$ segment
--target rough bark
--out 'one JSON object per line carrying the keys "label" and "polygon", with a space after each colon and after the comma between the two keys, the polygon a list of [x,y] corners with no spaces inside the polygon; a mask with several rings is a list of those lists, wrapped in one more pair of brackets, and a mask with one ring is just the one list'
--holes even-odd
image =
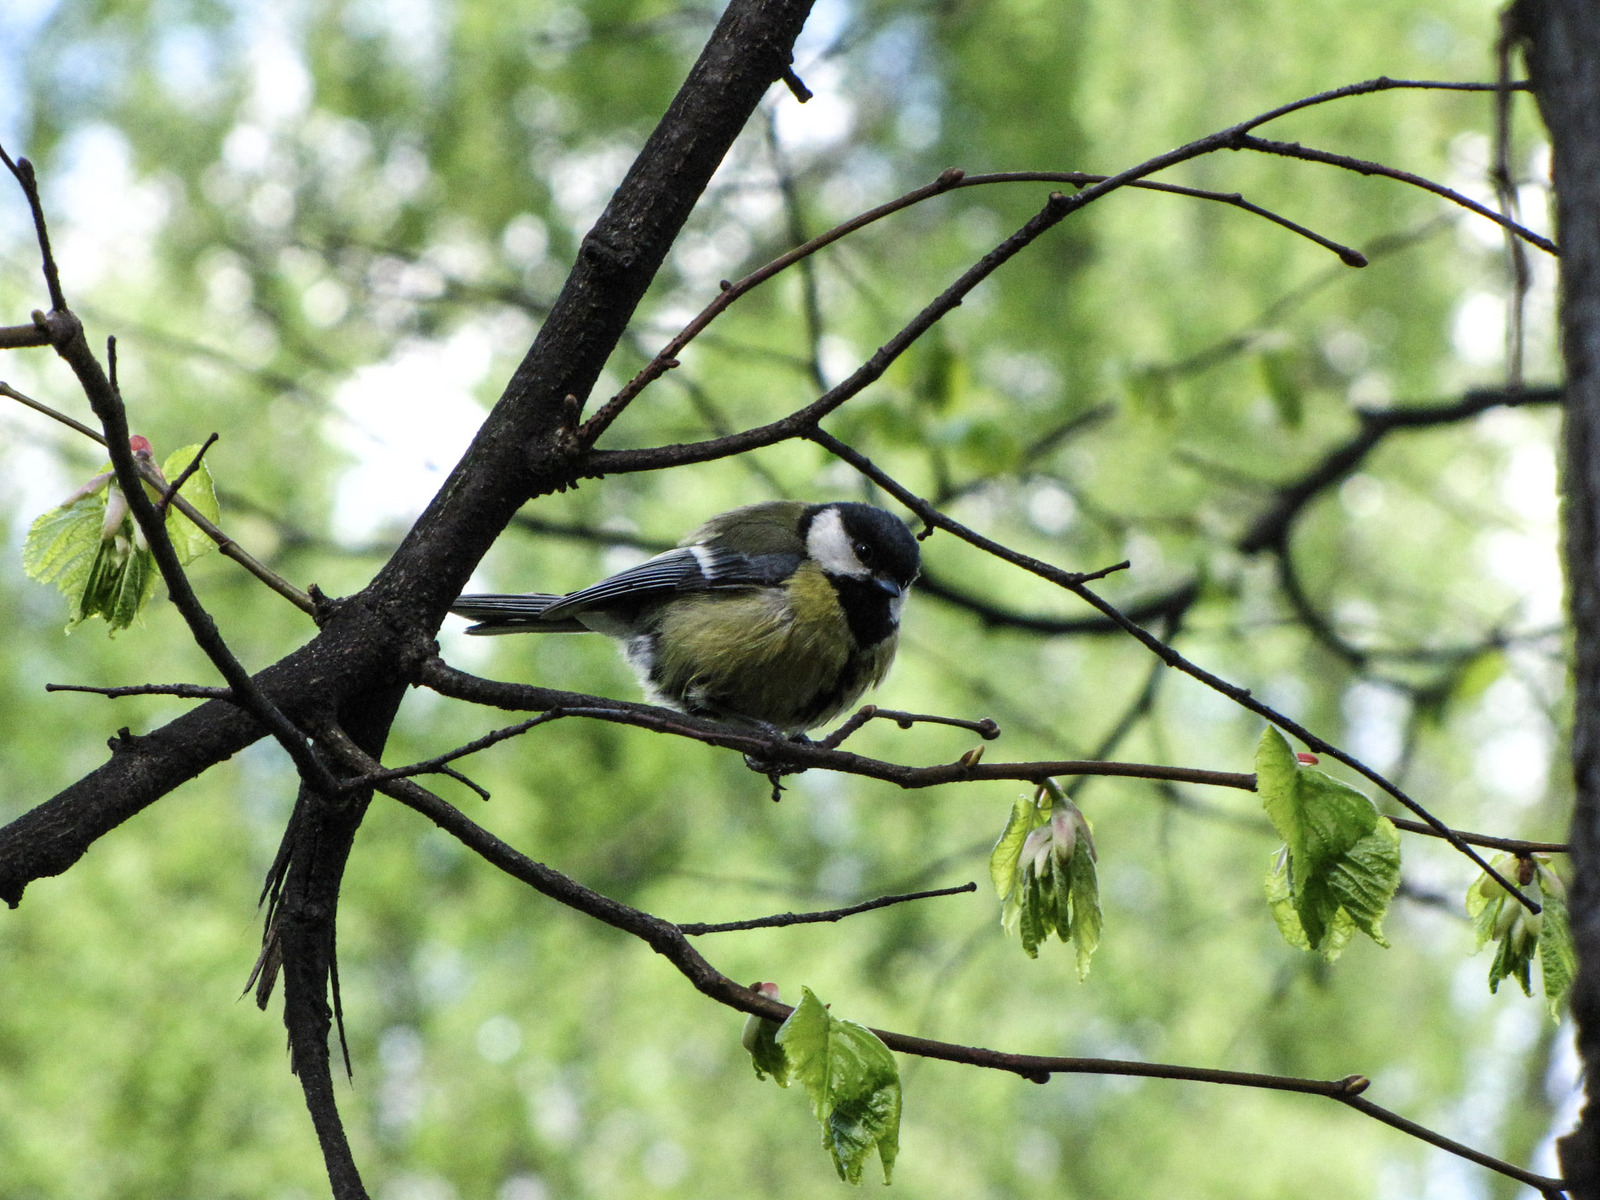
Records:
{"label": "rough bark", "polygon": [[1580,1052],[1586,1068],[1588,1098],[1579,1125],[1559,1144],[1563,1171],[1573,1197],[1600,1197],[1600,1014],[1600,369],[1600,107],[1600,3],[1595,0],[1522,0],[1511,13],[1511,31],[1524,45],[1540,109],[1550,132],[1561,261],[1561,336],[1566,378],[1563,500],[1564,550],[1575,651],[1572,753],[1576,798],[1571,835],[1574,880],[1570,908],[1580,967],[1571,998]]}

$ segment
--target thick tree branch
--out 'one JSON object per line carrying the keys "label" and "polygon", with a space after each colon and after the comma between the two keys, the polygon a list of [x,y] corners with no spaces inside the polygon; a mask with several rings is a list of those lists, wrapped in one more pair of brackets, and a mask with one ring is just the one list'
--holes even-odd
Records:
{"label": "thick tree branch", "polygon": [[1574,878],[1569,909],[1580,969],[1570,997],[1587,1084],[1587,1100],[1578,1127],[1559,1143],[1560,1159],[1575,1198],[1600,1198],[1600,938],[1600,23],[1593,0],[1519,0],[1507,14],[1506,36],[1524,47],[1542,115],[1552,137],[1552,171],[1563,252],[1560,286],[1561,347],[1566,371],[1562,516],[1574,663],[1571,754],[1576,792],[1571,837]]}
{"label": "thick tree branch", "polygon": [[[809,7],[809,0],[742,0],[730,5],[690,76],[588,239],[576,266],[534,344],[466,455],[395,554],[365,593],[330,607],[318,637],[256,678],[265,696],[293,720],[309,705],[332,706],[393,679],[432,634],[479,559],[523,501],[569,481],[571,417],[566,397],[586,395],[691,208],[767,87],[780,76]],[[122,753],[50,801],[0,830],[0,898],[15,905],[29,881],[65,870],[101,835],[181,783],[254,741],[260,730],[230,707],[208,705],[136,742],[139,754]]]}

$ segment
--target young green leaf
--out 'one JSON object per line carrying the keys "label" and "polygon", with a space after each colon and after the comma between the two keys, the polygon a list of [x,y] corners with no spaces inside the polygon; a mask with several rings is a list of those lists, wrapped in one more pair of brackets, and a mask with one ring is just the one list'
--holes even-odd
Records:
{"label": "young green leaf", "polygon": [[810,1098],[814,1114],[822,1126],[822,1145],[829,1151],[840,1178],[859,1184],[867,1156],[876,1148],[888,1184],[897,1151],[902,1098],[897,1067],[891,1051],[869,1029],[832,1016],[809,989],[803,989],[803,998],[777,1032],[775,1040],[786,1056],[790,1078],[800,1079]]}
{"label": "young green leaf", "polygon": [[[186,564],[214,548],[215,544],[197,525],[174,507],[169,507],[166,520],[166,528],[180,562]],[[214,524],[220,516],[212,476],[204,461],[184,483],[179,494],[203,516]],[[162,472],[169,481],[177,478],[190,464],[203,447],[199,444],[182,448],[170,454],[162,465]]]}
{"label": "young green leaf", "polygon": [[78,497],[41,515],[33,522],[25,541],[23,552],[23,568],[28,577],[40,583],[56,582],[61,591],[72,597],[80,594],[101,546],[101,529],[106,507],[104,498],[91,494]]}
{"label": "young green leaf", "polygon": [[1542,912],[1533,914],[1485,872],[1467,892],[1466,908],[1475,925],[1478,950],[1492,940],[1497,946],[1489,971],[1490,991],[1497,991],[1499,983],[1508,977],[1515,978],[1526,995],[1532,996],[1532,963],[1537,956],[1545,998],[1552,1018],[1559,1019],[1560,1007],[1575,975],[1576,961],[1565,900],[1565,888],[1543,856],[1518,857],[1509,853],[1498,856],[1490,864],[1505,877],[1515,879],[1524,892],[1541,905]]}
{"label": "young green leaf", "polygon": [[1023,846],[1029,834],[1036,824],[1037,804],[1025,795],[1017,797],[1007,823],[992,851],[989,862],[992,881],[1001,900],[1008,901],[1016,888],[1019,875],[1019,862]]}
{"label": "young green leaf", "polygon": [[[153,557],[133,519],[108,463],[103,470],[63,504],[34,520],[24,545],[23,566],[29,577],[44,583],[53,582],[73,603],[74,613],[69,630],[92,616],[104,617],[112,634],[129,626],[154,593],[157,573]],[[169,507],[165,523],[180,562],[185,564],[213,547],[212,541],[187,517]],[[203,464],[185,483],[181,494],[210,520],[217,519],[217,505],[210,473]],[[177,451],[165,463],[165,472],[173,477],[187,467],[201,448],[197,444]],[[132,439],[136,454],[149,457],[148,441],[138,436]]]}
{"label": "young green leaf", "polygon": [[1263,734],[1257,753],[1257,783],[1267,814],[1286,843],[1266,881],[1267,896],[1280,929],[1289,943],[1335,959],[1357,929],[1387,947],[1380,925],[1399,883],[1399,838],[1394,825],[1379,814],[1369,798],[1320,771],[1299,762],[1279,730],[1269,727]]}
{"label": "young green leaf", "polygon": [[1102,925],[1095,860],[1096,854],[1088,821],[1053,781],[1047,781],[1031,797],[1019,797],[990,857],[990,874],[1002,903],[1002,927],[1018,935],[1028,957],[1037,957],[1038,949],[1054,932],[1061,941],[1075,943],[1079,978],[1087,976],[1090,959],[1099,942]]}
{"label": "young green leaf", "polygon": [[1070,935],[1076,946],[1077,970],[1080,980],[1087,976],[1091,956],[1098,947],[1102,926],[1102,913],[1098,898],[1098,884],[1095,858],[1092,849],[1087,853],[1078,853],[1071,861],[1072,882],[1070,887],[1072,906]]}
{"label": "young green leaf", "polygon": [[1539,936],[1539,954],[1543,987],[1547,1006],[1553,1020],[1560,1020],[1560,1010],[1576,974],[1576,953],[1569,922],[1564,886],[1544,862],[1540,860],[1538,868],[1544,919]]}
{"label": "young green leaf", "polygon": [[112,634],[129,626],[154,591],[156,573],[151,553],[139,545],[125,511],[107,510],[113,496],[119,505],[122,499],[114,484],[102,479],[98,488],[43,514],[33,522],[24,544],[23,563],[26,574],[39,582],[52,582],[73,601],[74,611],[68,631],[93,615],[105,618]]}

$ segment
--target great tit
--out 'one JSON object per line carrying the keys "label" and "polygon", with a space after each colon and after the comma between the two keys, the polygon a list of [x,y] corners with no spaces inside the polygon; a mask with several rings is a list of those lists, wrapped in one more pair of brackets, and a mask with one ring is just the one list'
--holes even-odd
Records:
{"label": "great tit", "polygon": [[564,597],[546,594],[462,595],[450,611],[477,621],[468,634],[599,631],[618,640],[652,700],[689,713],[735,723],[752,723],[795,736],[832,720],[884,677],[896,651],[901,605],[921,566],[917,542],[902,522],[882,509],[859,503],[772,501],[738,508],[710,519],[672,550]]}

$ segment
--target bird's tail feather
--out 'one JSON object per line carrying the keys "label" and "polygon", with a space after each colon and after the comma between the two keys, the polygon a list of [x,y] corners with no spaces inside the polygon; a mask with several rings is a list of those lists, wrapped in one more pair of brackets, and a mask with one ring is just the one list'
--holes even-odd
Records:
{"label": "bird's tail feather", "polygon": [[571,618],[547,621],[540,619],[540,614],[563,597],[549,594],[477,594],[461,596],[451,608],[450,612],[479,622],[467,628],[466,633],[474,635],[497,635],[524,632],[584,632],[587,628]]}

